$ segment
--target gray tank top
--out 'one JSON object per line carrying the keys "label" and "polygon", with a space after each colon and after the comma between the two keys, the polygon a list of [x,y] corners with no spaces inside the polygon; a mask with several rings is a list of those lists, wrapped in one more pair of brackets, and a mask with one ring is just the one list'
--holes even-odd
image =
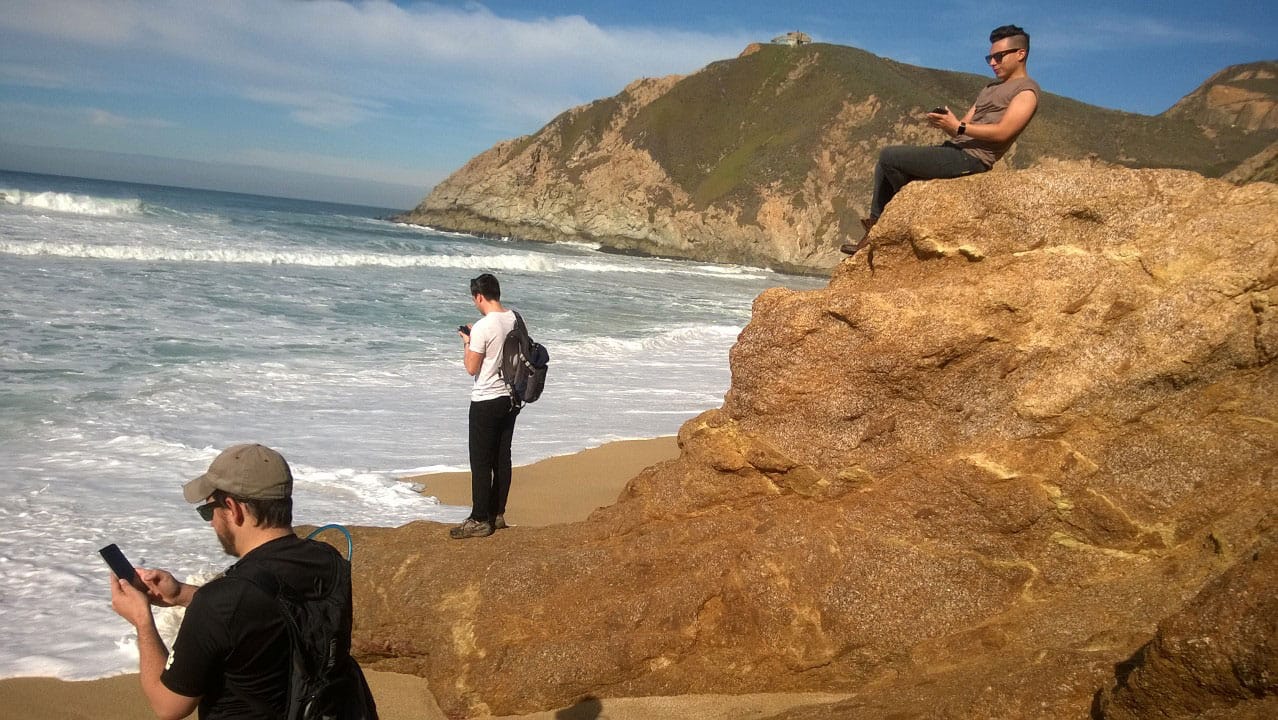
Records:
{"label": "gray tank top", "polygon": [[[1037,82],[1027,77],[992,83],[981,90],[974,103],[975,111],[969,125],[984,124],[996,124],[1003,116],[1014,97],[1025,90],[1030,90],[1041,98],[1041,89]],[[1003,143],[981,140],[964,135],[952,139],[951,142],[990,167],[1015,143],[1016,136]]]}

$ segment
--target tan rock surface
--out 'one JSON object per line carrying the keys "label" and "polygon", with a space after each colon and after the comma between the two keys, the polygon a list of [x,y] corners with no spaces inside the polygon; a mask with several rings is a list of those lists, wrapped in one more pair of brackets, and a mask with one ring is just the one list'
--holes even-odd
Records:
{"label": "tan rock surface", "polygon": [[1233,717],[1278,718],[1278,545],[1271,536],[1243,554],[1232,568],[1206,588],[1181,611],[1161,622],[1156,638],[1120,667],[1119,684],[1099,698],[1098,717],[1108,720],[1133,720],[1155,716],[1170,718]]}
{"label": "tan rock surface", "polygon": [[824,291],[763,293],[731,356],[733,381],[723,406],[686,423],[679,433],[681,456],[635,476],[618,503],[572,525],[512,529],[483,540],[451,542],[438,524],[361,531],[357,584],[357,648],[376,668],[424,675],[449,716],[524,713],[566,706],[581,697],[808,691],[852,693],[843,703],[793,711],[784,717],[933,717],[928,708],[946,707],[946,717],[1085,717],[1098,690],[1115,684],[1115,667],[1154,637],[1154,631],[1273,532],[1278,450],[1278,188],[1262,182],[1241,187],[1187,173],[1062,163],[905,188],[873,231],[874,249],[841,264]]}

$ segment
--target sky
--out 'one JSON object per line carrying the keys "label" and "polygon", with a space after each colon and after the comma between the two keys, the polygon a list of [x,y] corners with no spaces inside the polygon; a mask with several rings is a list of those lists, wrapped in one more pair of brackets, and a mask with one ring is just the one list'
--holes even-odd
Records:
{"label": "sky", "polygon": [[636,78],[691,73],[713,61],[735,57],[747,44],[799,29],[819,41],[853,46],[906,63],[984,75],[989,30],[1007,23],[1023,26],[1031,35],[1030,73],[1047,91],[1093,104],[1143,114],[1159,114],[1223,67],[1278,57],[1278,4],[1273,1],[1003,2],[952,0],[838,3],[827,0],[656,0],[612,2],[514,0],[409,2],[308,0],[0,0],[0,169],[199,187],[407,209],[471,157],[502,140],[533,132],[571,106],[616,94]]}

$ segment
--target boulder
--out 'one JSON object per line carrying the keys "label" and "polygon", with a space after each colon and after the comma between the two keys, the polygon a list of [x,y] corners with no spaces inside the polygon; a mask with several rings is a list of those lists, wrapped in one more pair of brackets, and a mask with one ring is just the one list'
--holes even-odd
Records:
{"label": "boulder", "polygon": [[905,187],[872,231],[872,249],[841,263],[824,290],[763,292],[731,355],[732,384],[723,405],[687,422],[679,431],[680,456],[636,475],[616,503],[573,525],[505,530],[483,540],[451,541],[436,523],[359,531],[355,650],[373,668],[424,675],[449,716],[523,713],[566,706],[581,697],[799,691],[852,692],[843,703],[794,711],[784,717],[931,717],[938,706],[953,718],[1085,718],[1097,694],[1157,629],[1273,535],[1278,442],[1278,186],[1260,182],[1240,187],[1181,171],[1128,170],[1097,164],[1066,162]]}
{"label": "boulder", "polygon": [[1161,622],[1156,637],[1120,666],[1116,686],[1098,697],[1099,717],[1108,720],[1134,720],[1151,717],[1178,718],[1278,718],[1278,592],[1278,545],[1270,537],[1246,553],[1227,572],[1211,583],[1184,609]]}

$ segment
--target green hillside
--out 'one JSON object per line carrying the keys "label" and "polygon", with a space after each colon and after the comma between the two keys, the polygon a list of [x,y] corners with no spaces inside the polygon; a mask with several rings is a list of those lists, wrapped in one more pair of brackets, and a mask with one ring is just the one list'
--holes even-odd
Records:
{"label": "green hillside", "polygon": [[[923,118],[927,110],[943,103],[962,116],[991,76],[931,69],[900,63],[847,46],[811,44],[795,46],[752,45],[738,58],[716,62],[688,76],[638,80],[616,95],[566,110],[534,134],[499,144],[439,184],[404,221],[440,228],[552,242],[584,238],[616,251],[784,268],[794,271],[826,270],[841,258],[839,244],[859,235],[872,191],[873,166],[883,146],[933,144],[945,138]],[[1186,169],[1238,183],[1273,178],[1278,155],[1277,61],[1225,68],[1160,116],[1146,116],[1097,107],[1045,91],[1036,117],[999,166],[1023,169],[1043,159],[1090,159],[1132,167]]]}
{"label": "green hillside", "polygon": [[[959,115],[963,113],[989,77],[912,66],[885,59],[852,47],[816,44],[794,47],[768,45],[744,57],[717,62],[677,83],[670,91],[641,110],[623,129],[627,139],[650,153],[701,208],[723,199],[748,203],[755,187],[775,183],[791,190],[811,169],[823,133],[845,103],[862,103],[873,95],[882,105],[873,118],[853,129],[849,141],[871,152],[893,141],[900,123],[936,105],[946,104]],[[1274,132],[1246,133],[1223,131],[1211,140],[1187,117],[1144,116],[1096,107],[1046,92],[1035,120],[1020,140],[1012,166],[1024,166],[1042,157],[1081,158],[1093,155],[1107,161],[1133,166],[1185,168],[1216,177],[1273,141]],[[567,148],[596,128],[616,105],[604,100],[561,126]]]}

